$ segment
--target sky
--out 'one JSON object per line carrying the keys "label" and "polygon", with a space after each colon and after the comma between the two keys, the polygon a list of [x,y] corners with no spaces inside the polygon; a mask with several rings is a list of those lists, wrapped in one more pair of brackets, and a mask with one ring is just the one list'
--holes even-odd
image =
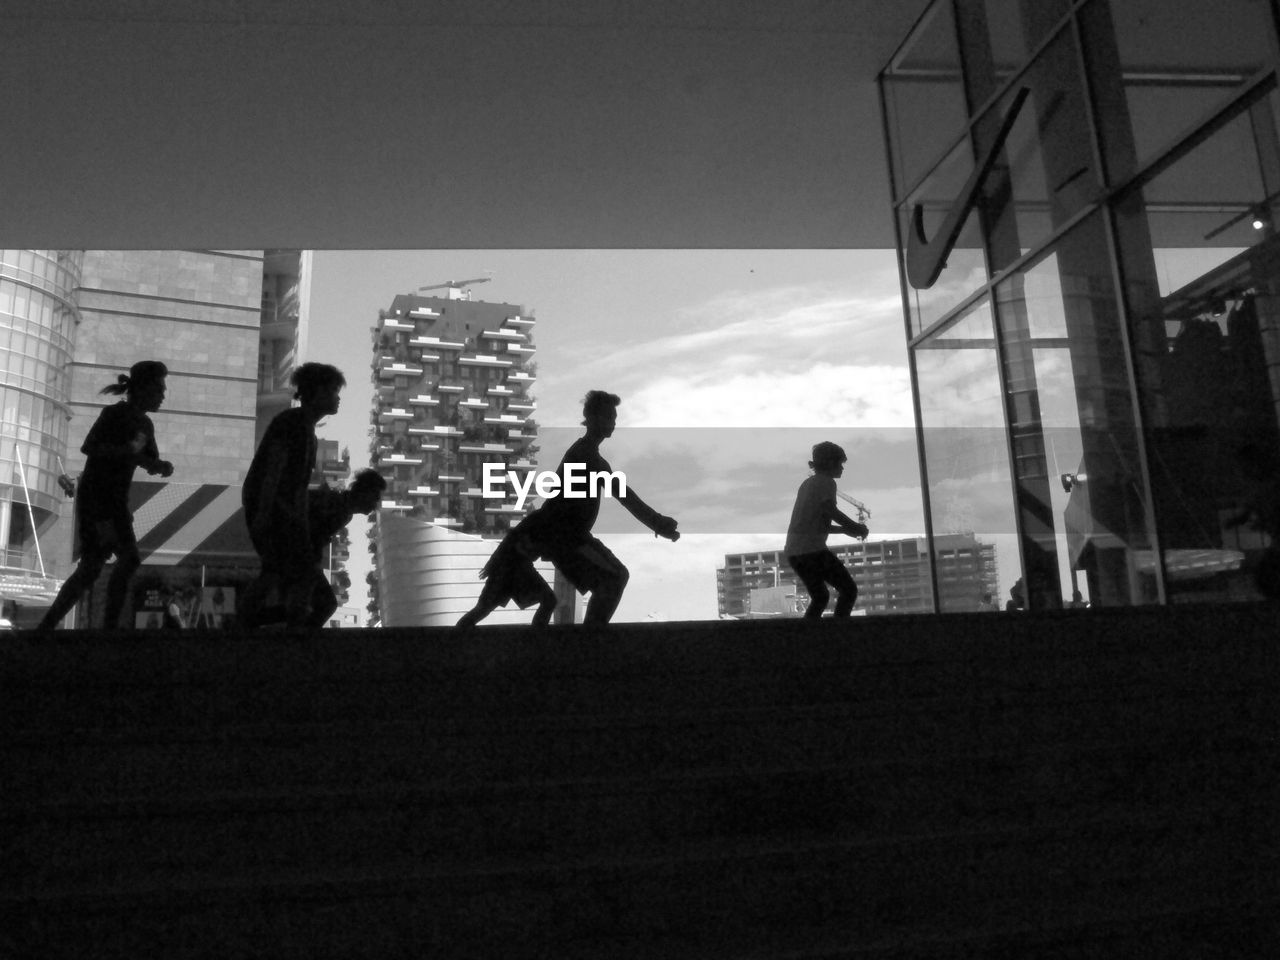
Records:
{"label": "sky", "polygon": [[[335,363],[348,375],[339,413],[320,424],[317,434],[349,447],[353,469],[367,465],[372,399],[370,329],[395,295],[458,279],[492,277],[472,287],[473,299],[516,304],[535,319],[540,467],[553,470],[568,445],[581,434],[581,400],[589,389],[605,389],[622,396],[617,430],[600,451],[648,504],[679,521],[682,537],[676,544],[655,537],[615,503],[606,503],[594,532],[631,568],[631,580],[615,621],[715,619],[715,570],[727,553],[781,548],[796,489],[806,476],[813,443],[833,439],[850,454],[840,489],[868,505],[873,539],[918,535],[924,530],[898,274],[892,250],[505,250],[385,251],[317,251],[314,260],[306,360]],[[364,610],[368,523],[358,519],[351,524],[351,605]]]}

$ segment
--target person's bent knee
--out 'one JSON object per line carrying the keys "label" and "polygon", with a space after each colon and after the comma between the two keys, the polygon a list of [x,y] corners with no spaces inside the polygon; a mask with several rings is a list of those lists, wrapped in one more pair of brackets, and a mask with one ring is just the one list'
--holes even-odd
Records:
{"label": "person's bent knee", "polygon": [[79,561],[76,572],[81,583],[88,585],[93,583],[101,573],[105,566],[106,561],[105,557],[95,555],[91,556],[83,555]]}

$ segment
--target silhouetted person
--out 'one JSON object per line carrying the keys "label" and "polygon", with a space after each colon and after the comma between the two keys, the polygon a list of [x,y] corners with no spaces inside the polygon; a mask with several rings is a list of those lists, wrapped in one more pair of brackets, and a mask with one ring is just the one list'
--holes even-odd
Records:
{"label": "silhouetted person", "polygon": [[552,589],[534,567],[538,549],[519,525],[504,537],[480,573],[480,577],[486,581],[475,606],[458,621],[458,627],[473,627],[497,608],[513,601],[522,609],[538,604],[532,620],[532,626],[539,627],[548,625],[556,607],[556,597]]}
{"label": "silhouetted person", "polygon": [[87,435],[80,451],[88,458],[76,490],[76,509],[80,556],[76,569],[66,580],[36,630],[53,630],[84,593],[90,589],[113,553],[117,561],[108,582],[104,627],[116,628],[127,595],[130,579],[141,563],[128,504],[128,494],[135,468],[140,466],[149,474],[167,477],[173,473],[173,464],[159,458],[153,423],[147,414],[158,411],[165,397],[167,369],[160,361],[141,361],[99,393],[125,395],[125,400],[104,408]]}
{"label": "silhouetted person", "polygon": [[812,459],[808,465],[814,472],[799,487],[789,524],[783,553],[811,596],[804,618],[821,618],[829,600],[828,583],[837,590],[837,600],[833,616],[849,617],[856,601],[857,587],[845,566],[825,545],[830,533],[842,533],[864,540],[870,531],[867,526],[846,516],[836,507],[836,479],[842,476],[847,457],[842,448],[831,442],[822,442],[812,448]]}
{"label": "silhouetted person", "polygon": [[1019,578],[1010,589],[1010,599],[1006,602],[1005,611],[1010,612],[1019,611],[1025,609],[1026,605],[1024,582],[1022,578]]}
{"label": "silhouetted person", "polygon": [[315,463],[317,444],[314,427],[321,418],[337,413],[345,377],[335,366],[307,362],[294,371],[291,377],[300,406],[282,412],[272,420],[256,452],[243,484],[242,501],[251,539],[263,565],[259,576],[245,591],[240,610],[241,623],[250,627],[258,626],[267,593],[275,586],[281,591],[287,625],[297,627],[312,625],[311,604],[315,566],[308,507],[308,483]]}
{"label": "silhouetted person", "polygon": [[1255,582],[1260,593],[1269,600],[1280,600],[1280,463],[1272,450],[1258,443],[1247,443],[1237,451],[1237,457],[1247,486],[1243,508],[1225,523],[1230,527],[1245,524],[1268,536],[1270,544],[1253,569]]}
{"label": "silhouetted person", "polygon": [[[613,470],[599,452],[600,444],[614,433],[620,397],[604,391],[591,390],[584,399],[583,414],[586,433],[569,447],[556,471],[561,481],[561,494],[547,499],[503,539],[512,541],[503,560],[506,570],[497,574],[505,579],[496,586],[489,599],[505,596],[511,586],[510,570],[520,566],[511,556],[524,550],[529,559],[538,558],[550,561],[581,593],[591,593],[583,623],[606,624],[613,616],[629,579],[629,571],[609,549],[591,533],[598,515],[603,484],[586,483],[586,497],[568,497],[563,495],[567,464],[573,464],[578,478],[576,488],[581,491],[583,477],[594,473],[611,474]],[[614,483],[611,491],[634,517],[658,535],[673,541],[678,540],[677,521],[650,508],[627,484],[623,493]],[[464,616],[461,626],[474,625],[488,610],[473,617],[479,606]],[[532,581],[521,578],[520,589],[532,588]]]}

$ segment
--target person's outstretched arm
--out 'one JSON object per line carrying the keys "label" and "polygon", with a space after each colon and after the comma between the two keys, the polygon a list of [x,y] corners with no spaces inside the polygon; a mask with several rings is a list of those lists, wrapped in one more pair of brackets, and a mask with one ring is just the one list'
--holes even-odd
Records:
{"label": "person's outstretched arm", "polygon": [[831,533],[843,533],[858,539],[865,539],[869,533],[869,529],[866,524],[851,519],[836,507],[834,500],[823,502],[823,519],[832,522]]}
{"label": "person's outstretched arm", "polygon": [[678,540],[680,535],[677,530],[678,522],[673,518],[662,514],[655,510],[642,500],[629,486],[625,495],[620,498],[622,504],[637,520],[650,529],[657,535],[673,541]]}

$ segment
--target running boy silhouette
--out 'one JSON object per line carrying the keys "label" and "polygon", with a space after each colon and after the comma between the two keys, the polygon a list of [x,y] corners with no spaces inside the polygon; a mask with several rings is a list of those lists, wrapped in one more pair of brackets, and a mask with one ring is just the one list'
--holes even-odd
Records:
{"label": "running boy silhouette", "polygon": [[125,394],[125,400],[104,408],[86,436],[80,451],[88,457],[76,493],[77,530],[80,546],[80,561],[37,627],[38,632],[52,631],[81,596],[91,588],[108,559],[114,554],[117,562],[108,582],[104,628],[117,627],[131,578],[141,562],[128,505],[128,494],[135,468],[140,466],[149,474],[167,477],[173,473],[173,464],[159,458],[153,423],[147,414],[157,411],[165,398],[167,369],[160,361],[140,361],[132,366],[128,375],[120,374],[116,383],[103,388],[100,394]]}
{"label": "running boy silhouette", "polygon": [[821,442],[812,448],[812,460],[808,463],[814,474],[801,483],[791,517],[783,552],[811,596],[805,618],[821,618],[829,600],[828,583],[836,589],[838,597],[834,612],[835,617],[849,617],[857,599],[857,587],[847,569],[825,545],[829,533],[842,533],[864,540],[870,531],[865,524],[852,520],[836,508],[836,479],[842,475],[847,457],[842,448],[832,442]]}
{"label": "running boy silhouette", "polygon": [[321,418],[337,413],[340,403],[339,392],[345,385],[345,377],[335,366],[307,362],[294,371],[291,377],[300,406],[279,413],[271,422],[252,461],[243,485],[242,502],[252,542],[263,563],[260,577],[246,589],[240,612],[241,623],[250,627],[259,625],[264,598],[272,587],[279,587],[284,603],[286,624],[293,627],[310,626],[315,566],[308,507],[308,484],[315,462],[317,444],[314,427]]}
{"label": "running boy silhouette", "polygon": [[[629,571],[591,531],[599,513],[601,491],[596,484],[587,484],[588,497],[557,496],[549,498],[506,536],[485,569],[493,589],[487,584],[476,607],[461,619],[459,626],[472,626],[498,606],[514,598],[525,607],[536,600],[541,604],[534,624],[545,623],[554,609],[554,595],[531,564],[534,558],[549,560],[582,593],[591,593],[583,623],[606,624],[615,612],[629,578]],[[567,464],[574,464],[579,478],[596,472],[612,473],[611,467],[598,451],[601,443],[615,431],[619,396],[594,389],[584,399],[583,414],[586,433],[569,447],[557,469],[563,491]],[[628,485],[618,500],[632,515],[656,534],[672,541],[678,540],[677,521],[650,508]]]}

